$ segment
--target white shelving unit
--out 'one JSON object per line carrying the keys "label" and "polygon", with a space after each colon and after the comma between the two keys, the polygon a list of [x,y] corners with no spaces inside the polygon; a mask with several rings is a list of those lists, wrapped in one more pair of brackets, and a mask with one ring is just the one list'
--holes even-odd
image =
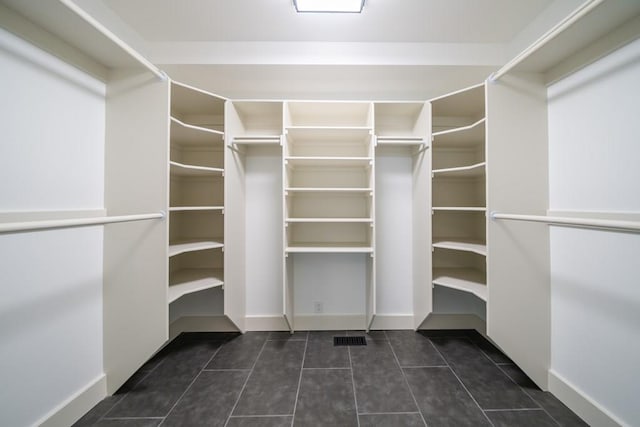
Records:
{"label": "white shelving unit", "polygon": [[168,300],[170,304],[185,295],[224,285],[223,273],[224,269],[224,163],[224,99],[210,93],[173,81],[171,85],[170,121],[169,202],[169,277]]}
{"label": "white shelving unit", "polygon": [[470,293],[487,302],[486,259],[487,252],[486,235],[487,186],[486,181],[486,147],[485,86],[481,84],[431,100],[433,120],[432,152],[432,206],[433,214],[432,237],[433,259],[433,284]]}

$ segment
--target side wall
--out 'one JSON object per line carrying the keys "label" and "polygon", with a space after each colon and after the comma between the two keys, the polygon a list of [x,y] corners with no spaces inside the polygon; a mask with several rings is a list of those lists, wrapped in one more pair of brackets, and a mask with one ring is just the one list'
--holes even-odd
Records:
{"label": "side wall", "polygon": [[[0,235],[0,379],[0,425],[22,426],[39,423],[86,389],[96,390],[104,395],[102,313],[103,227],[82,228]],[[0,145],[0,221],[13,221],[30,218],[77,215],[43,211],[86,211],[86,215],[99,215],[103,212],[105,96],[104,84],[0,29],[0,107],[3,136]],[[90,406],[96,402],[84,402]]]}
{"label": "side wall", "polygon": [[[640,408],[637,404],[640,380],[637,365],[640,355],[640,277],[637,266],[640,253],[640,235],[611,232],[551,227],[551,264],[552,354],[550,388],[593,425],[609,425],[609,420],[594,417],[596,407],[621,424],[635,425],[640,419]],[[640,44],[639,39],[548,88],[549,111],[550,211],[576,211],[572,215],[580,215],[584,212],[608,212],[611,218],[640,220],[640,146],[639,142]]]}

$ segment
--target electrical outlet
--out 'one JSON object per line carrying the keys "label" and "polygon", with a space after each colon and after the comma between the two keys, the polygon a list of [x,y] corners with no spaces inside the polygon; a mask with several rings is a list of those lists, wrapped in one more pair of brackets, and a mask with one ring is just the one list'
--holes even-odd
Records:
{"label": "electrical outlet", "polygon": [[313,304],[314,313],[323,313],[323,303],[319,301],[314,301]]}

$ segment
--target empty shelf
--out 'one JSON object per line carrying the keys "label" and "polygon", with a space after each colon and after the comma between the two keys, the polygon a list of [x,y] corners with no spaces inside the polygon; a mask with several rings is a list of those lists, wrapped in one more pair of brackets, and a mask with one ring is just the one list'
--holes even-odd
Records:
{"label": "empty shelf", "polygon": [[185,269],[179,270],[170,274],[168,294],[168,302],[170,303],[187,294],[224,285],[223,269],[195,269]]}
{"label": "empty shelf", "polygon": [[482,212],[486,211],[486,207],[432,207],[433,211],[458,211],[465,212],[463,211],[472,212]]}
{"label": "empty shelf", "polygon": [[224,132],[204,127],[187,124],[173,117],[170,117],[171,123],[170,135],[172,143],[175,143],[181,145],[186,145],[209,146],[217,143],[221,143],[223,138]]}
{"label": "empty shelf", "polygon": [[485,170],[486,162],[481,162],[473,165],[433,170],[434,177],[470,177],[480,177],[485,174]]}
{"label": "empty shelf", "polygon": [[292,166],[312,166],[335,167],[368,167],[373,161],[373,157],[339,157],[317,156],[300,156],[298,157],[285,157],[285,164]]}
{"label": "empty shelf", "polygon": [[362,187],[347,187],[343,188],[339,187],[287,187],[284,192],[303,192],[316,193],[320,192],[333,193],[364,193],[373,191],[372,188]]}
{"label": "empty shelf", "polygon": [[287,218],[286,221],[288,223],[372,223],[374,219],[368,218]]}
{"label": "empty shelf", "polygon": [[189,165],[184,164],[172,161],[170,161],[170,170],[171,174],[175,175],[184,176],[199,176],[216,175],[220,175],[225,171],[221,168],[217,168],[201,166]]}
{"label": "empty shelf", "polygon": [[170,212],[191,211],[221,211],[225,208],[222,206],[176,206],[168,208]]}
{"label": "empty shelf", "polygon": [[219,240],[209,240],[186,239],[173,242],[169,245],[169,257],[177,255],[188,252],[210,249],[223,248],[223,243]]}
{"label": "empty shelf", "polygon": [[470,125],[446,130],[433,133],[433,141],[436,146],[448,146],[452,147],[465,146],[471,146],[483,143],[485,139],[485,120],[484,118]]}
{"label": "empty shelf", "polygon": [[455,250],[471,252],[481,255],[486,256],[486,245],[484,242],[477,240],[468,240],[449,238],[450,239],[444,238],[440,239],[436,239],[433,244],[433,248],[437,248]]}
{"label": "empty shelf", "polygon": [[420,145],[428,143],[426,139],[422,137],[398,136],[377,136],[377,143],[383,145],[395,145],[399,146],[414,145]]}
{"label": "empty shelf", "polygon": [[280,145],[281,141],[280,135],[257,135],[253,136],[235,136],[233,139],[233,144],[244,145]]}
{"label": "empty shelf", "polygon": [[470,268],[434,268],[433,275],[433,284],[463,291],[471,293],[485,301],[487,300],[487,288],[485,282],[485,274],[481,271]]}
{"label": "empty shelf", "polygon": [[288,246],[285,250],[286,253],[373,253],[373,247],[359,243],[314,243],[307,242]]}

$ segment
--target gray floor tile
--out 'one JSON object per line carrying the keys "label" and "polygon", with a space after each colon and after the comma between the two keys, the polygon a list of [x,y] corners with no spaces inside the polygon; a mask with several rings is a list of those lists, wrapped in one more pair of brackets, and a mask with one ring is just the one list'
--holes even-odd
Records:
{"label": "gray floor tile", "polygon": [[428,426],[477,426],[490,425],[483,413],[452,372],[449,367],[436,367],[432,368],[405,368],[404,372],[413,394]]}
{"label": "gray floor tile", "polygon": [[385,331],[379,330],[371,330],[367,333],[366,331],[362,330],[351,330],[346,332],[348,336],[364,336],[368,340],[380,340],[384,341],[388,340],[387,335],[386,337]]}
{"label": "gray floor tile", "polygon": [[359,415],[359,427],[424,427],[425,425],[421,416],[418,412],[411,414],[369,414]]}
{"label": "gray floor tile", "polygon": [[295,331],[292,335],[290,331],[272,331],[268,336],[268,340],[307,340],[308,331]]}
{"label": "gray floor tile", "polygon": [[257,358],[268,336],[269,332],[248,332],[226,342],[211,362],[207,365],[206,369],[251,369]]}
{"label": "gray floor tile", "polygon": [[111,396],[108,396],[101,401],[97,404],[88,412],[75,423],[74,422],[73,427],[87,427],[95,425],[123,396],[121,395],[115,395]]}
{"label": "gray floor tile", "polygon": [[257,417],[231,417],[226,427],[290,427],[292,422],[292,416],[261,416]]}
{"label": "gray floor tile", "polygon": [[162,418],[139,418],[137,419],[111,419],[101,420],[93,426],[100,427],[156,427],[162,422]]}
{"label": "gray floor tile", "polygon": [[294,426],[350,426],[357,425],[357,417],[355,404],[352,378],[350,369],[331,369],[329,370],[305,370],[302,375],[294,420]]}
{"label": "gray floor tile", "polygon": [[333,343],[333,336],[344,336],[348,333],[344,329],[339,331],[309,331],[308,336],[309,341],[317,340],[321,340]]}
{"label": "gray floor tile", "polygon": [[410,412],[415,412],[417,409],[401,371],[395,360],[390,346],[387,341],[370,341],[367,346],[349,347],[350,351],[356,394],[357,405],[359,413]]}
{"label": "gray floor tile", "polygon": [[401,366],[446,366],[446,363],[432,344],[428,338],[411,330],[399,330],[397,331],[387,331],[386,334]]}
{"label": "gray floor tile", "polygon": [[304,362],[304,368],[350,368],[349,360],[348,349],[346,346],[334,346],[333,343],[327,340],[311,340],[307,343],[307,347]]}
{"label": "gray floor tile", "polygon": [[513,363],[505,354],[486,338],[476,331],[472,331],[469,336],[469,339],[477,345],[487,357],[489,357],[493,362],[498,364],[507,363]]}
{"label": "gray floor tile", "polygon": [[295,403],[306,341],[268,341],[265,346],[251,374],[244,390],[232,415],[292,415]]}
{"label": "gray floor tile", "polygon": [[432,338],[432,341],[441,352],[452,368],[482,409],[529,409],[540,407],[526,394],[470,341],[463,338]]}
{"label": "gray floor tile", "polygon": [[555,422],[547,413],[542,410],[521,410],[519,411],[490,411],[486,413],[494,425],[496,427],[558,427]]}
{"label": "gray floor tile", "polygon": [[158,367],[133,387],[106,415],[109,418],[136,417],[162,417],[166,416],[175,403],[186,390],[193,380],[215,353],[221,344],[220,342],[199,342],[193,341],[173,350]]}
{"label": "gray floor tile", "polygon": [[541,390],[527,377],[525,373],[520,370],[517,366],[513,365],[501,365],[500,368],[512,379],[548,413],[554,419],[563,427],[587,427],[588,424],[561,402],[553,394]]}
{"label": "gray floor tile", "polygon": [[203,371],[197,378],[185,394],[178,402],[164,422],[162,426],[224,426],[227,418],[230,414],[239,396],[248,375],[249,371]]}

